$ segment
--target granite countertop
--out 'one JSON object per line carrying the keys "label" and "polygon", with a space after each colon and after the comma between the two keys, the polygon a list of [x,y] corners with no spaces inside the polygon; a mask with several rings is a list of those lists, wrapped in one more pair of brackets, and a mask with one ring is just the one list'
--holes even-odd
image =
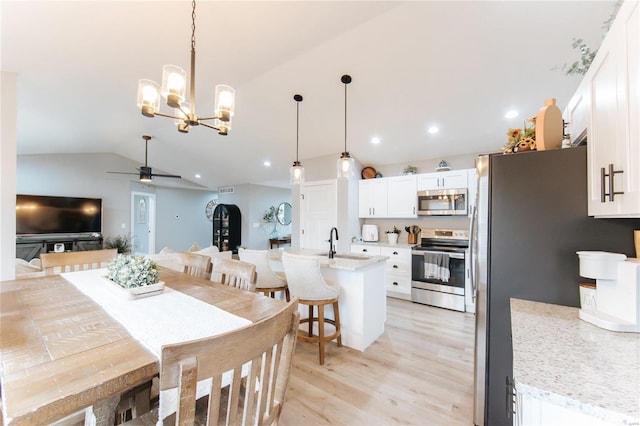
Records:
{"label": "granite countertop", "polygon": [[350,271],[357,271],[379,263],[384,263],[389,258],[386,256],[370,256],[358,254],[346,253],[336,253],[335,259],[328,259],[327,251],[308,249],[280,248],[282,249],[273,249],[269,251],[269,259],[273,261],[281,261],[283,252],[302,255],[317,255],[320,261],[320,266],[327,268]]}
{"label": "granite countertop", "polygon": [[640,424],[640,334],[615,332],[605,330],[579,319],[577,308],[515,299],[510,299],[511,311],[513,350],[513,371],[516,389],[535,398],[616,424],[625,425]]}

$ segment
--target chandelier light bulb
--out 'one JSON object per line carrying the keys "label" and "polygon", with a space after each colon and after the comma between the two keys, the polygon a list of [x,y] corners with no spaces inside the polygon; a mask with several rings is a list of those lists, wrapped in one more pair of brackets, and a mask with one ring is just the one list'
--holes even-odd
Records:
{"label": "chandelier light bulb", "polygon": [[137,105],[141,110],[142,114],[148,117],[154,117],[160,106],[160,86],[155,82],[151,80],[141,79],[139,81],[137,99]]}

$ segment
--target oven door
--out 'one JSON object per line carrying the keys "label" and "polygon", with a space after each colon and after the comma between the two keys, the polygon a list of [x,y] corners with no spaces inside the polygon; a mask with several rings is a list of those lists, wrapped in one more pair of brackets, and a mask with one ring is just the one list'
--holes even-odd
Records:
{"label": "oven door", "polygon": [[467,215],[467,189],[450,189],[448,190],[430,190],[418,192],[418,215]]}
{"label": "oven door", "polygon": [[[434,247],[416,249],[412,250],[412,301],[425,304],[461,311],[465,311],[464,297],[465,293],[466,261],[464,248],[454,248]],[[447,272],[442,268],[448,263]]]}

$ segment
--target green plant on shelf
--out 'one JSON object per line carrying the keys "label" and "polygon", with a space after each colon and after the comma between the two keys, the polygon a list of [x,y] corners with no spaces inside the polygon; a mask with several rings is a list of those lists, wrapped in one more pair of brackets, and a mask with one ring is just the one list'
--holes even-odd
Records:
{"label": "green plant on shelf", "polygon": [[131,243],[132,237],[128,234],[123,235],[112,237],[107,237],[104,242],[104,249],[111,249],[115,248],[119,254],[131,254]]}

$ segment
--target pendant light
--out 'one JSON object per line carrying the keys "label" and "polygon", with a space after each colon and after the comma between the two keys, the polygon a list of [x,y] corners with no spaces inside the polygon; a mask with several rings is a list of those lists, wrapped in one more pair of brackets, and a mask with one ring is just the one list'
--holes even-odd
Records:
{"label": "pendant light", "polygon": [[345,179],[354,176],[355,163],[353,158],[352,158],[347,150],[347,144],[346,146],[347,138],[347,86],[352,80],[351,76],[347,75],[343,75],[341,78],[341,81],[344,85],[345,111],[345,130],[344,137],[345,141],[344,146],[344,151],[341,155],[337,162],[337,177]]}
{"label": "pendant light", "polygon": [[299,107],[300,103],[303,99],[302,95],[296,94],[293,98],[296,102],[296,159],[290,169],[290,183],[293,185],[300,185],[304,180],[304,169],[302,165],[298,160],[299,140]]}

